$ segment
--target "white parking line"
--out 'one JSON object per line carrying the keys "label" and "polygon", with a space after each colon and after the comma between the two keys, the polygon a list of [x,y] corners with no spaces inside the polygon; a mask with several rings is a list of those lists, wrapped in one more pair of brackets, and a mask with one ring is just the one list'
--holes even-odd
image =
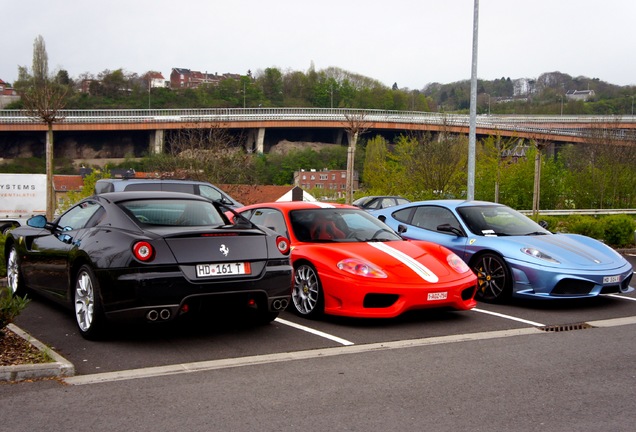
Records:
{"label": "white parking line", "polygon": [[299,329],[306,332],[328,339],[346,346],[354,345],[354,343],[344,339],[314,329],[279,318],[278,317],[275,321],[282,324]]}
{"label": "white parking line", "polygon": [[531,325],[537,327],[545,327],[545,324],[540,323],[522,319],[516,317],[498,313],[480,309],[476,308],[473,308],[472,311],[474,311],[499,317]]}
{"label": "white parking line", "polygon": [[607,294],[608,297],[610,297],[622,299],[627,300],[636,301],[636,298],[624,296],[623,295],[611,294]]}

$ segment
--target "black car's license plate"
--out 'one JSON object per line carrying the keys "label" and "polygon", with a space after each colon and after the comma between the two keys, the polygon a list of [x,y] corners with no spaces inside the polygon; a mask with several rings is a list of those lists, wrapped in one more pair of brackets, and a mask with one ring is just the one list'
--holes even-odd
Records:
{"label": "black car's license plate", "polygon": [[234,263],[222,263],[200,264],[196,265],[196,277],[212,277],[221,276],[238,275],[251,274],[250,262],[236,262]]}

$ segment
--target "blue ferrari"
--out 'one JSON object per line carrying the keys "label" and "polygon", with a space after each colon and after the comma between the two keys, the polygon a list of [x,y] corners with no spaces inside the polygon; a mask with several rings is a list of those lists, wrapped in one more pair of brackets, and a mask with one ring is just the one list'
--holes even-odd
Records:
{"label": "blue ferrari", "polygon": [[456,253],[470,266],[478,277],[479,286],[476,299],[497,303],[512,297],[548,299],[557,298],[582,298],[614,293],[626,293],[634,290],[629,284],[634,273],[631,264],[612,248],[592,238],[575,234],[554,234],[524,215],[504,205],[482,201],[435,200],[410,203],[369,212],[385,222],[405,238],[430,241],[442,245]]}

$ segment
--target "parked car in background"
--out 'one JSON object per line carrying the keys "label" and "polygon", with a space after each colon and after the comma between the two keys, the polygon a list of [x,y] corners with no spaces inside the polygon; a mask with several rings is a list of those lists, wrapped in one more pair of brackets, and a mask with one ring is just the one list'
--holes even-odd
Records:
{"label": "parked car in background", "polygon": [[291,256],[295,275],[292,294],[292,307],[300,316],[317,317],[323,314],[370,318],[391,318],[413,309],[446,307],[458,310],[468,310],[475,306],[476,277],[461,259],[444,247],[427,242],[404,240],[386,225],[359,208],[343,205],[294,201],[250,205],[236,211],[254,223],[270,228],[291,240],[292,250]]}
{"label": "parked car in background", "polygon": [[185,314],[207,307],[246,309],[256,322],[269,323],[288,305],[292,283],[289,239],[244,220],[231,224],[218,204],[196,195],[168,192],[145,191],[105,193],[84,199],[50,223],[44,216],[34,216],[23,226],[10,231],[5,243],[8,285],[15,294],[32,290],[74,309],[79,332],[87,339],[98,338],[109,320],[136,319],[152,322],[168,321]]}
{"label": "parked car in background", "polygon": [[444,246],[457,254],[474,270],[479,280],[478,299],[495,302],[502,301],[512,296],[538,299],[575,298],[595,297],[601,294],[624,293],[634,290],[629,286],[633,273],[632,265],[610,247],[592,238],[574,234],[554,234],[520,213],[504,205],[489,202],[452,200],[435,200],[416,202],[371,212],[393,228],[405,227],[402,237],[434,242]]}
{"label": "parked car in background", "polygon": [[396,205],[405,204],[411,202],[407,199],[399,196],[365,196],[354,201],[351,205],[367,210],[376,210],[394,206]]}
{"label": "parked car in background", "polygon": [[131,179],[101,179],[96,182],[95,187],[95,193],[100,194],[109,192],[132,191],[166,191],[187,193],[201,196],[213,201],[217,201],[232,208],[237,208],[243,206],[242,204],[217,187],[207,182],[188,180],[140,178],[133,178]]}

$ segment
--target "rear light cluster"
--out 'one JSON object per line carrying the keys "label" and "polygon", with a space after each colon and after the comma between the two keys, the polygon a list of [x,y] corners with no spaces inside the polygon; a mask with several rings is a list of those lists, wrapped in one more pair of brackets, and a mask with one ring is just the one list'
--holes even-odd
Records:
{"label": "rear light cluster", "polygon": [[281,253],[285,255],[289,254],[290,250],[290,241],[286,238],[282,236],[278,236],[276,239],[276,245],[278,249]]}
{"label": "rear light cluster", "polygon": [[133,254],[135,258],[141,261],[146,262],[150,261],[154,259],[155,253],[154,249],[150,243],[143,241],[138,241],[133,246]]}

